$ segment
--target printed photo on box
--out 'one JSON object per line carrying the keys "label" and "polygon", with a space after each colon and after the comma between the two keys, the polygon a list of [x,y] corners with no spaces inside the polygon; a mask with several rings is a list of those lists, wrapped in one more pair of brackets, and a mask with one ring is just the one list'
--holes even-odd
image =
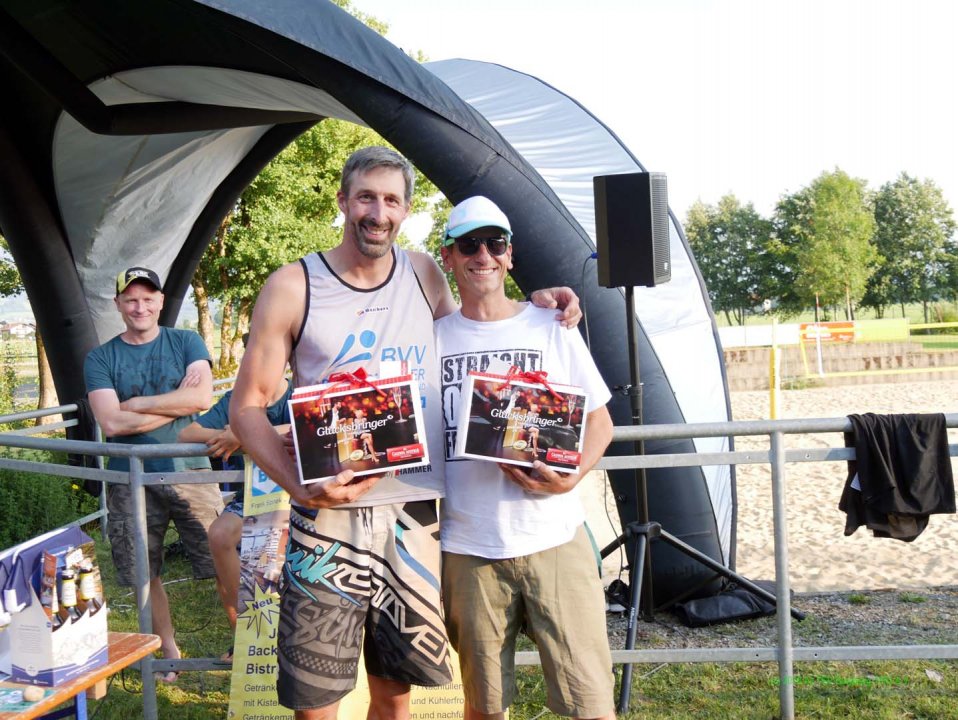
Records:
{"label": "printed photo on box", "polygon": [[515,380],[509,381],[502,377],[470,373],[463,383],[455,456],[530,466],[536,458],[558,471],[576,472],[581,458],[581,440],[584,432],[586,396],[576,388],[554,385],[550,388]]}
{"label": "printed photo on box", "polygon": [[289,404],[301,482],[310,483],[332,477],[345,470],[353,470],[357,476],[428,464],[425,434],[418,411],[421,406],[417,385],[407,376],[400,379],[378,381],[356,388],[339,389],[339,385],[314,386],[295,390]]}

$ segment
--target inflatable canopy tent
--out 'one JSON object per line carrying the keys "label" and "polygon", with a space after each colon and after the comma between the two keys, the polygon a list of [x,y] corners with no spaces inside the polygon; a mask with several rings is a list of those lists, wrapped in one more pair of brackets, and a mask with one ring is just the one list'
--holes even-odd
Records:
{"label": "inflatable canopy tent", "polygon": [[[174,324],[194,270],[218,224],[259,170],[293,139],[324,117],[340,118],[374,128],[428,176],[453,203],[476,193],[492,197],[513,221],[516,238],[514,276],[522,290],[569,284],[584,300],[595,358],[610,387],[630,381],[623,292],[596,286],[592,176],[643,169],[616,137],[575,101],[535,79],[500,66],[457,60],[420,65],[332,3],[291,0],[164,0],[59,2],[52,0],[4,0],[0,5],[0,72],[6,109],[0,120],[0,225],[22,276],[49,356],[60,401],[67,404],[83,397],[82,363],[87,351],[123,329],[112,305],[113,278],[123,267],[147,264],[166,278],[163,324]],[[712,316],[700,277],[677,223],[671,218],[672,282],[635,291],[646,423],[723,421],[729,417],[724,371]],[[648,472],[650,514],[666,529],[721,563],[734,568],[734,480],[729,467],[656,469]],[[661,543],[653,543],[653,583],[658,604],[715,584],[707,569]],[[637,518],[632,472],[614,472],[611,479],[623,524]],[[728,439],[646,443],[647,453],[724,450]],[[617,394],[610,407],[617,426],[632,422],[628,399]]]}

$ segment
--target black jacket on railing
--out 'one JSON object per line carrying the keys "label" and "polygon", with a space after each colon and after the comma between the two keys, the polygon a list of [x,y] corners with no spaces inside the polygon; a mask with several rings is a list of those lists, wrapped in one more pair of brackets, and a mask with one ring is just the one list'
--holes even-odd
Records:
{"label": "black jacket on railing", "polygon": [[949,453],[946,422],[944,414],[914,414],[882,415],[869,413],[862,415],[848,415],[854,430],[845,434],[845,446],[855,448],[856,460],[848,461],[848,475],[839,506],[847,515],[844,535],[851,535],[862,525],[866,525],[876,537],[888,537],[911,542],[927,527],[929,514],[956,512],[954,484]]}

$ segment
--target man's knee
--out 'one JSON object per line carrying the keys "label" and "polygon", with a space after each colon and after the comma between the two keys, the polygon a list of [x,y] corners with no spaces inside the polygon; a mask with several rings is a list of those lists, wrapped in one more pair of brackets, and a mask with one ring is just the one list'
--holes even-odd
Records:
{"label": "man's knee", "polygon": [[404,720],[409,717],[410,685],[396,681],[369,675],[367,677],[369,685],[371,707],[373,708],[375,720]]}
{"label": "man's knee", "polygon": [[209,545],[213,552],[222,551],[234,551],[242,536],[242,520],[235,515],[224,513],[214,520],[209,529],[208,534]]}

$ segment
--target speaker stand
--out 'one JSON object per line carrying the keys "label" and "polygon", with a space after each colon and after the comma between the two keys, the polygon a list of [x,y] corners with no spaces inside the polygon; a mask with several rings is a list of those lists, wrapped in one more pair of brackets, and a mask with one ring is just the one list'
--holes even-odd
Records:
{"label": "speaker stand", "polygon": [[[641,608],[643,621],[652,621],[654,617],[652,582],[651,540],[658,538],[708,568],[745,588],[773,604],[777,604],[776,596],[662,529],[659,523],[649,521],[646,468],[637,468],[633,471],[636,487],[637,521],[629,523],[615,540],[599,552],[603,559],[632,538],[636,540],[630,572],[631,593],[625,650],[633,650],[635,646],[637,608]],[[635,332],[634,287],[626,285],[625,292],[631,383],[623,388],[630,398],[633,426],[642,427],[642,389],[640,380],[638,346]],[[632,663],[623,663],[618,712],[621,716],[629,711],[632,677]],[[633,455],[644,456],[644,440],[633,441]],[[791,616],[801,621],[806,615],[792,608]]]}

